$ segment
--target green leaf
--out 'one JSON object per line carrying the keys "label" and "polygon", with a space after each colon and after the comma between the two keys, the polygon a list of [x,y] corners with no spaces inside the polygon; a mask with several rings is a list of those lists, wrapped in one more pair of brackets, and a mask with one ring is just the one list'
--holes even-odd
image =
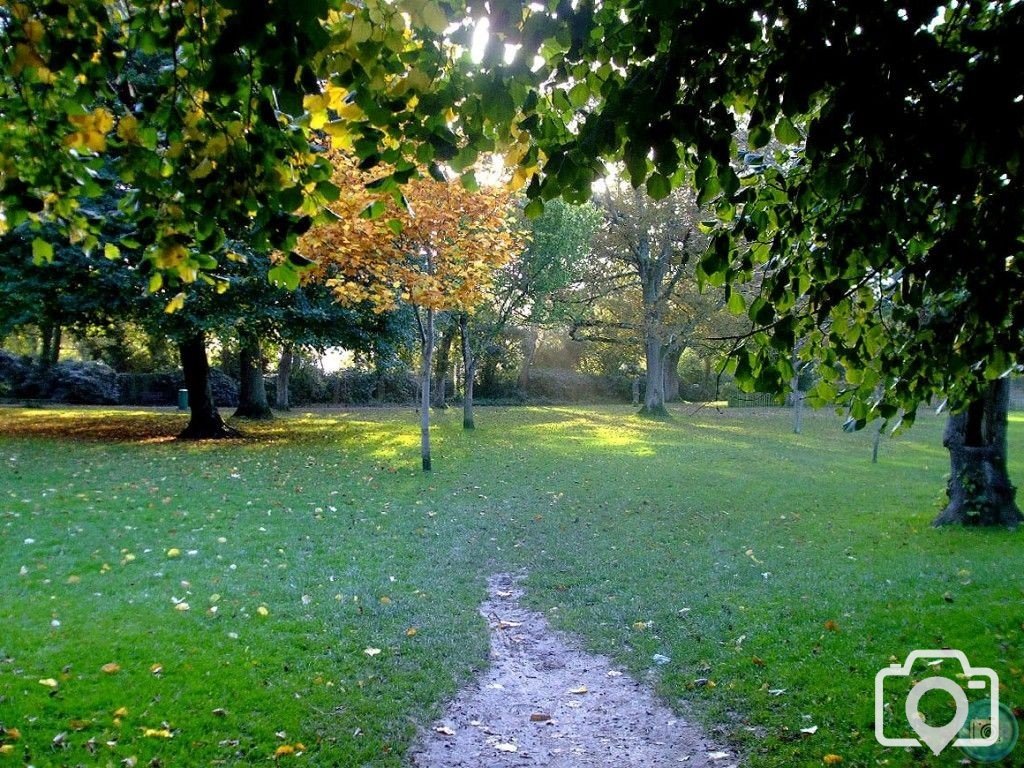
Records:
{"label": "green leaf", "polygon": [[649,195],[656,200],[660,200],[668,197],[672,190],[671,181],[660,173],[654,173],[647,179],[646,188]]}
{"label": "green leaf", "polygon": [[762,124],[751,129],[749,133],[749,144],[752,149],[758,149],[767,145],[771,137],[771,132],[768,127]]}
{"label": "green leaf", "polygon": [[104,254],[105,258],[112,260],[116,260],[120,255],[120,250],[117,246],[112,243],[108,243],[104,245]]}
{"label": "green leaf", "polygon": [[788,118],[782,117],[776,125],[774,132],[777,139],[784,144],[794,145],[800,143],[802,138],[799,132]]}
{"label": "green leaf", "polygon": [[391,219],[386,222],[386,225],[388,228],[396,237],[401,235],[403,230],[403,226],[402,222],[398,219]]}
{"label": "green leaf", "polygon": [[463,187],[469,192],[474,193],[479,191],[479,185],[474,172],[470,170],[462,174],[460,178]]}
{"label": "green leaf", "polygon": [[148,284],[148,289],[150,293],[154,293],[160,290],[163,285],[163,276],[161,272],[156,272],[151,275]]}
{"label": "green leaf", "polygon": [[527,204],[524,210],[525,215],[530,219],[535,219],[544,213],[544,201],[540,198],[536,198]]}
{"label": "green leaf", "polygon": [[296,271],[290,268],[285,264],[281,264],[269,270],[267,275],[270,283],[278,287],[283,287],[289,290],[295,290],[299,284],[299,277]]}
{"label": "green leaf", "polygon": [[374,219],[379,217],[384,214],[386,210],[385,202],[377,200],[366,206],[359,214],[360,218],[367,219]]}
{"label": "green leaf", "polygon": [[729,297],[728,302],[728,308],[731,313],[735,315],[741,315],[746,311],[745,302],[741,294],[735,291],[733,291]]}
{"label": "green leaf", "polygon": [[39,265],[52,261],[54,254],[53,246],[48,242],[40,238],[35,238],[32,243],[32,252],[34,264]]}

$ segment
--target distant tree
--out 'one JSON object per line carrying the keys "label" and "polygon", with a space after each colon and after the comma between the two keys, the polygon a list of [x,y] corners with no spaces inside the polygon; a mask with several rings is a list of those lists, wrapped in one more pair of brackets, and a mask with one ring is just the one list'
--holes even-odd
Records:
{"label": "distant tree", "polygon": [[674,397],[678,397],[678,366],[680,357],[702,322],[723,306],[713,291],[701,293],[697,281],[697,261],[706,241],[699,229],[701,211],[692,192],[681,189],[659,201],[651,200],[643,190],[635,190],[617,178],[607,179],[605,189],[594,196],[603,221],[592,240],[593,255],[589,274],[575,298],[579,308],[573,322],[574,338],[594,341],[637,344],[642,348],[647,374],[642,415],[666,417],[666,386],[670,387]]}
{"label": "distant tree", "polygon": [[431,470],[430,415],[436,314],[443,310],[467,310],[477,305],[493,279],[494,270],[511,258],[519,247],[508,220],[510,201],[507,191],[493,187],[471,191],[460,184],[427,178],[412,179],[400,193],[385,201],[379,194],[389,189],[386,177],[364,173],[346,155],[334,154],[335,182],[345,193],[331,207],[337,220],[312,229],[304,244],[323,263],[331,262],[340,273],[326,280],[341,303],[349,304],[368,303],[379,311],[393,310],[402,302],[414,307],[421,348],[421,455],[424,472]]}

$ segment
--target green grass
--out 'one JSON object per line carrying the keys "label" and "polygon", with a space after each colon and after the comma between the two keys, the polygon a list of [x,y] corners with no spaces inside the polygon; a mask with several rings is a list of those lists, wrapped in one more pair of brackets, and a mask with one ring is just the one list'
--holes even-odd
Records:
{"label": "green grass", "polygon": [[[264,765],[281,744],[305,744],[307,763],[319,766],[398,766],[417,728],[441,712],[447,698],[486,664],[487,627],[476,611],[489,572],[527,568],[528,601],[595,650],[613,656],[677,707],[744,751],[751,767],[821,765],[824,754],[843,755],[845,765],[954,765],[961,756],[952,748],[939,757],[879,747],[872,732],[874,672],[915,648],[953,647],[1000,674],[1004,702],[1024,706],[1024,580],[1019,533],[931,529],[947,472],[939,417],[924,418],[904,437],[883,443],[879,465],[870,464],[870,434],[845,435],[832,413],[807,414],[804,435],[791,435],[786,412],[677,409],[671,423],[641,421],[627,407],[480,409],[475,433],[461,431],[461,411],[438,414],[433,474],[418,472],[418,424],[412,411],[374,410],[305,414],[246,428],[249,440],[197,445],[168,441],[183,424],[178,414],[120,410],[0,409],[0,726],[21,731],[3,764],[108,765],[135,755],[140,766],[157,757],[166,765]],[[1024,478],[1024,429],[1016,419],[1011,428],[1011,476]],[[673,659],[663,667],[651,663],[656,652]],[[173,738],[145,733],[168,728]]]}

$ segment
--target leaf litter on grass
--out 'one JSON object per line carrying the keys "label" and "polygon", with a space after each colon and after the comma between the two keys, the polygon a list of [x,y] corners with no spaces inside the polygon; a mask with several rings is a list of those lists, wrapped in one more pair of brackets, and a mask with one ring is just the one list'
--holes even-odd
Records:
{"label": "leaf litter on grass", "polygon": [[423,732],[409,754],[415,768],[472,768],[507,765],[553,768],[582,768],[672,766],[729,768],[739,763],[733,751],[712,742],[698,727],[683,720],[656,699],[648,688],[613,668],[609,659],[581,651],[569,640],[551,630],[544,616],[519,605],[521,575],[497,574],[489,579],[489,594],[479,611],[488,621],[491,635],[490,670],[456,696],[439,722]]}

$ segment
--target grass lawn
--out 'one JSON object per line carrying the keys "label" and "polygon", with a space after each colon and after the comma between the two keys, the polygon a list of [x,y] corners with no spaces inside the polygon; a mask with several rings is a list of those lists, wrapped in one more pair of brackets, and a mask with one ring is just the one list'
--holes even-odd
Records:
{"label": "grass lawn", "polygon": [[[0,409],[0,727],[0,765],[115,765],[134,755],[138,766],[263,765],[283,746],[280,762],[321,766],[399,766],[413,736],[486,661],[487,629],[477,611],[489,573],[526,568],[527,600],[562,627],[651,682],[666,700],[745,752],[750,766],[819,766],[826,754],[841,755],[845,766],[956,765],[962,754],[882,749],[873,738],[874,673],[916,648],[958,648],[1000,675],[1004,702],[1024,707],[1024,574],[1021,535],[1000,531],[932,530],[928,524],[942,503],[946,463],[939,417],[923,417],[908,434],[883,442],[879,465],[870,464],[871,434],[846,435],[832,413],[807,414],[802,435],[791,435],[786,411],[678,410],[672,423],[642,423],[627,407],[479,409],[475,433],[462,432],[460,411],[439,413],[433,474],[418,471],[418,424],[411,410],[364,410],[296,415],[245,428],[249,440],[197,445],[168,441],[184,424],[178,413],[122,410]],[[1011,477],[1024,481],[1024,423],[1011,425]],[[1003,762],[1019,766],[1024,746]]]}

